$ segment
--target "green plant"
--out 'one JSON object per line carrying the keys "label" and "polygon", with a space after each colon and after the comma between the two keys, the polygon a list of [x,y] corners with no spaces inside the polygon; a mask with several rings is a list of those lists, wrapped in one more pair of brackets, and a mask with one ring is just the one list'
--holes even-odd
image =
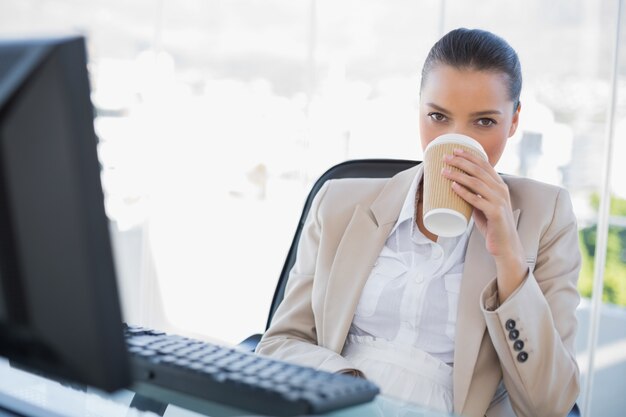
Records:
{"label": "green plant", "polygon": [[[603,302],[626,306],[626,228],[622,227],[610,226],[608,234],[606,260],[604,275]],[[582,265],[578,287],[582,296],[588,297],[592,296],[594,268],[594,262],[597,225],[580,229],[579,239],[582,258]],[[610,216],[617,216],[626,217],[626,199],[611,197]],[[590,200],[591,206],[597,210],[599,206],[599,198],[597,194],[593,194]]]}

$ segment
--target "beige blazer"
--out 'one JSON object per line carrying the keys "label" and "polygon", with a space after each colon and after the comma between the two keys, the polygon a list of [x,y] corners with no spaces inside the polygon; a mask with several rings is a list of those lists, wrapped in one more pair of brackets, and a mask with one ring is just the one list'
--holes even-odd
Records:
{"label": "beige blazer", "polygon": [[[497,294],[495,262],[486,250],[483,236],[476,228],[470,233],[459,299],[453,374],[454,412],[466,416],[565,416],[573,405],[579,392],[579,372],[575,359],[574,346],[577,322],[574,312],[580,300],[576,285],[580,267],[577,226],[568,193],[563,189],[524,178],[502,176],[509,188],[514,215],[529,267],[529,274],[519,288],[499,308],[495,304]],[[340,355],[362,290],[386,239],[397,220],[411,182],[421,167],[417,166],[388,179],[345,179],[328,181],[314,199],[299,244],[296,262],[288,281],[285,297],[257,349],[258,353],[334,372],[356,368]],[[509,319],[514,320],[527,357],[521,361],[506,326]]]}

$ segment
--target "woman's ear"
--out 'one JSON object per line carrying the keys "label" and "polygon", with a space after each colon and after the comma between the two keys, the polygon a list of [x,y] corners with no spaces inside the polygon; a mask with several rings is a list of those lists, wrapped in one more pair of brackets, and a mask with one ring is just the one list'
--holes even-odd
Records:
{"label": "woman's ear", "polygon": [[519,121],[519,116],[521,109],[521,103],[522,102],[518,101],[517,108],[514,113],[513,116],[511,126],[510,128],[508,138],[512,137],[515,133],[517,129]]}

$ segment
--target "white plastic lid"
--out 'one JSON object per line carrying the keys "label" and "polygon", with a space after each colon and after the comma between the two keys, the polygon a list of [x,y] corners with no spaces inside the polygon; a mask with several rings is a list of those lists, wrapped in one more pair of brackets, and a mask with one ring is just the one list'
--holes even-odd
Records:
{"label": "white plastic lid", "polygon": [[455,237],[461,235],[466,230],[468,223],[464,215],[454,210],[445,208],[437,208],[429,211],[425,214],[423,219],[424,225],[430,232],[438,236],[445,237]]}
{"label": "white plastic lid", "polygon": [[472,138],[468,136],[454,133],[445,134],[438,137],[428,144],[425,150],[425,152],[432,146],[447,143],[457,143],[466,145],[474,148],[482,154],[487,161],[488,157],[482,146],[479,142]]}

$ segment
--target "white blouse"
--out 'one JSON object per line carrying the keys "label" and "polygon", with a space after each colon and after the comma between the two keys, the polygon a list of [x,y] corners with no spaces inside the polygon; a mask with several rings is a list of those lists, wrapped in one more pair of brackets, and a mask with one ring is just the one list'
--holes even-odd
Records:
{"label": "white blouse", "polygon": [[417,228],[415,217],[415,197],[423,171],[420,168],[407,195],[398,220],[390,234],[365,285],[353,319],[349,334],[359,336],[370,336],[418,348],[446,363],[453,364],[454,344],[458,300],[467,243],[473,224],[472,219],[463,235],[452,238],[439,237],[435,243],[430,240]]}

